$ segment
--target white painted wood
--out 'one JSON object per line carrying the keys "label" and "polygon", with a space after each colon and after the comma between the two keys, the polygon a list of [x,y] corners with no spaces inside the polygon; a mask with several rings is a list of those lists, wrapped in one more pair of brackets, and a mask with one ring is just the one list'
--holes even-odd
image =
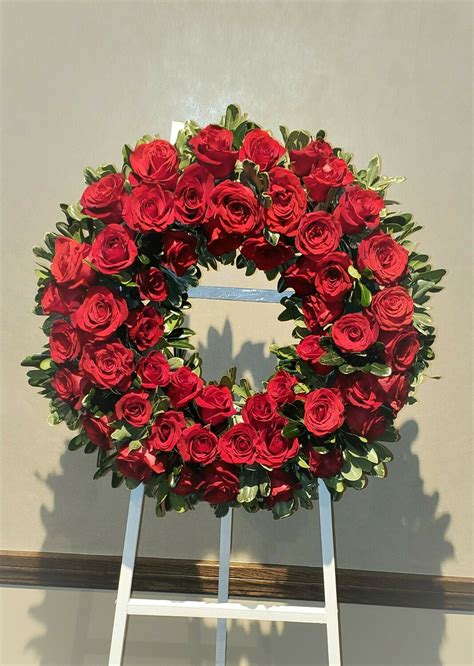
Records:
{"label": "white painted wood", "polygon": [[109,660],[109,666],[121,666],[122,662],[128,621],[128,604],[130,600],[135,563],[142,517],[144,493],[144,486],[141,484],[131,492],[122,559],[117,596]]}
{"label": "white painted wood", "polygon": [[318,483],[319,493],[319,504],[321,539],[322,550],[325,605],[327,616],[327,638],[329,666],[341,666],[341,656],[336,578],[336,569],[334,539],[334,533],[331,495],[323,479],[319,479]]}
{"label": "white painted wood", "polygon": [[[232,527],[233,511],[231,507],[227,514],[221,519],[220,530],[219,574],[218,585],[218,603],[222,605],[228,602],[229,594],[229,583],[230,563],[232,536]],[[225,666],[226,660],[227,634],[227,621],[225,617],[221,615],[217,615],[216,644],[216,653],[215,662],[216,666]]]}
{"label": "white painted wood", "polygon": [[175,143],[177,139],[178,133],[184,126],[183,122],[176,121],[172,121],[171,126],[170,137],[169,141],[173,144]]}
{"label": "white painted wood", "polygon": [[185,601],[156,600],[151,599],[131,599],[128,605],[128,614],[133,615],[146,615],[156,616],[243,619],[259,621],[276,621],[319,624],[326,624],[326,608],[316,606],[312,607],[281,605],[249,604],[230,602],[223,603],[215,602]]}

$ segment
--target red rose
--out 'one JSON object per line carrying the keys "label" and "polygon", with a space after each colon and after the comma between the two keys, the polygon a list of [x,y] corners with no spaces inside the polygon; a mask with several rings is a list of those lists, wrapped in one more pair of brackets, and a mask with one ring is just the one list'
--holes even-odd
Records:
{"label": "red rose", "polygon": [[322,328],[333,322],[342,312],[343,308],[343,301],[326,302],[317,295],[308,296],[303,299],[303,314],[306,325],[311,332],[320,332]]}
{"label": "red rose", "polygon": [[82,388],[83,377],[78,373],[66,367],[61,367],[55,373],[51,382],[52,387],[56,392],[60,399],[70,404],[77,409],[81,406]]}
{"label": "red rose", "polygon": [[231,501],[235,499],[240,489],[240,482],[238,477],[234,472],[234,467],[223,462],[217,462],[204,468],[202,481],[200,485],[200,490],[202,490],[202,499],[211,504],[220,504]]}
{"label": "red rose", "polygon": [[181,456],[185,462],[192,462],[199,463],[203,465],[207,465],[214,461],[217,455],[218,438],[214,433],[198,424],[195,424],[189,428],[185,429],[182,437],[178,443],[178,449]]}
{"label": "red rose", "polygon": [[333,448],[328,452],[324,454],[318,452],[311,446],[309,446],[306,451],[311,473],[315,476],[321,478],[328,478],[337,475],[341,470],[343,459],[341,451],[337,448]]}
{"label": "red rose", "polygon": [[186,465],[184,465],[180,473],[179,479],[172,491],[174,493],[181,496],[186,496],[192,493],[196,492],[200,484],[201,480],[199,475],[192,469]]}
{"label": "red rose", "polygon": [[225,386],[210,385],[203,388],[201,394],[194,400],[197,406],[202,420],[207,424],[214,425],[221,423],[236,413],[233,401],[233,397],[231,391]]}
{"label": "red rose", "polygon": [[211,194],[208,212],[208,218],[211,222],[216,221],[225,233],[247,234],[246,235],[256,232],[261,228],[260,209],[259,204],[252,190],[239,182],[235,181],[225,181],[218,184],[213,190]]}
{"label": "red rose", "polygon": [[384,403],[388,405],[394,412],[399,412],[406,402],[409,394],[410,386],[408,379],[404,374],[393,374],[388,377],[379,378],[379,384],[384,393]]}
{"label": "red rose", "polygon": [[386,288],[376,293],[373,297],[370,308],[377,322],[382,330],[387,331],[399,331],[412,323],[414,310],[414,304],[410,295],[406,289],[400,286]]}
{"label": "red rose", "polygon": [[80,201],[83,213],[93,218],[100,219],[104,224],[117,223],[121,221],[124,177],[121,173],[104,175],[99,181],[91,183],[85,190]]}
{"label": "red rose", "polygon": [[374,440],[381,436],[385,432],[387,425],[387,418],[379,411],[373,411],[352,406],[348,406],[346,417],[346,422],[351,432],[359,435],[370,441]]}
{"label": "red rose", "polygon": [[186,167],[178,182],[175,194],[175,209],[176,219],[183,224],[193,225],[202,223],[205,217],[210,193],[214,185],[214,180],[208,170],[198,164],[194,163]]}
{"label": "red rose", "polygon": [[82,427],[89,441],[99,448],[107,450],[112,449],[112,444],[111,437],[112,429],[108,424],[107,417],[104,416],[96,418],[89,414],[87,414],[82,417]]}
{"label": "red rose", "polygon": [[309,363],[313,370],[319,374],[326,375],[332,371],[333,367],[319,363],[319,359],[326,354],[326,350],[321,347],[320,344],[321,335],[309,335],[302,339],[296,347],[296,351],[299,357]]}
{"label": "red rose", "polygon": [[137,373],[141,380],[141,386],[146,389],[154,389],[158,387],[163,387],[168,384],[170,376],[170,367],[167,359],[164,354],[158,351],[150,351],[147,355],[140,358],[137,368]]}
{"label": "red rose", "polygon": [[347,270],[352,264],[350,256],[343,252],[332,252],[316,264],[315,285],[318,292],[325,301],[337,301],[343,299],[346,293],[352,289],[353,281]]}
{"label": "red rose", "polygon": [[334,156],[330,156],[324,163],[314,166],[308,176],[304,177],[303,180],[307,188],[310,195],[315,202],[324,202],[330,189],[335,188],[342,187],[353,182],[354,178],[345,161]]}
{"label": "red rose", "polygon": [[176,148],[167,141],[159,139],[137,146],[130,156],[130,164],[134,173],[130,176],[130,181],[133,185],[140,181],[151,184],[157,184],[167,190],[174,190],[178,179],[178,174],[179,158]]}
{"label": "red rose", "polygon": [[318,437],[323,437],[335,431],[340,428],[344,421],[344,405],[339,391],[327,388],[320,388],[309,393],[306,397],[304,415],[304,423],[308,431]]}
{"label": "red rose", "polygon": [[207,239],[207,248],[212,255],[216,256],[220,256],[229,252],[239,247],[245,238],[240,234],[234,233],[227,233],[220,227],[217,218],[211,222],[206,223],[203,228]]}
{"label": "red rose", "polygon": [[377,323],[370,317],[361,312],[359,313],[352,313],[344,315],[334,323],[331,332],[332,337],[335,344],[340,350],[346,353],[359,353],[365,351],[377,341],[379,330]]}
{"label": "red rose", "polygon": [[287,236],[295,236],[300,221],[306,210],[307,201],[305,192],[299,180],[292,172],[282,167],[276,167],[270,171],[270,185],[267,191],[272,200],[272,205],[267,209],[265,209],[265,222],[269,229],[275,232],[283,234]]}
{"label": "red rose", "polygon": [[127,348],[119,341],[110,342],[104,341],[98,342],[95,341],[85,344],[80,361],[80,371],[94,384],[102,388],[116,388],[119,390],[125,390],[130,384],[130,377],[134,369],[134,359],[132,350]]}
{"label": "red rose", "polygon": [[321,211],[315,212],[306,214],[302,219],[298,229],[295,241],[296,246],[303,255],[308,255],[316,259],[323,259],[327,254],[336,250],[342,236],[341,227],[331,214]]}
{"label": "red rose", "polygon": [[272,507],[279,502],[289,502],[293,497],[294,491],[298,484],[293,476],[280,469],[269,471],[270,493],[265,500],[265,502],[268,507]]}
{"label": "red rose", "polygon": [[382,285],[387,286],[393,285],[406,273],[408,262],[408,251],[398,243],[389,235],[379,231],[364,239],[359,245],[358,252],[357,267],[362,272],[365,268],[370,269],[376,282]]}
{"label": "red rose", "polygon": [[74,325],[93,339],[104,339],[108,337],[120,327],[126,321],[128,314],[128,310],[126,302],[124,299],[116,295],[106,287],[97,286],[91,288],[88,292],[82,304],[71,316],[71,320]]}
{"label": "red rose", "polygon": [[164,259],[163,264],[172,270],[179,276],[183,275],[189,267],[195,264],[197,260],[196,248],[197,244],[197,240],[195,236],[183,231],[166,232],[163,236],[163,241]]}
{"label": "red rose", "polygon": [[92,248],[87,244],[78,242],[70,238],[61,236],[56,238],[55,245],[54,256],[51,265],[51,272],[57,284],[66,286],[71,289],[89,284],[95,280],[95,274],[93,270],[84,260],[88,258]]}
{"label": "red rose", "polygon": [[242,415],[244,422],[248,423],[258,430],[265,429],[267,430],[272,428],[274,422],[277,417],[277,405],[273,399],[266,393],[258,393],[248,398],[242,410]]}
{"label": "red rose", "polygon": [[118,471],[125,477],[134,479],[142,483],[147,483],[151,478],[154,471],[158,474],[163,473],[165,469],[162,463],[156,461],[156,457],[149,451],[143,447],[139,449],[131,449],[128,447],[122,449],[115,459],[115,463]]}
{"label": "red rose", "polygon": [[165,281],[164,275],[162,271],[155,267],[148,268],[143,268],[136,274],[135,279],[141,299],[156,302],[161,302],[167,299],[168,291],[168,287]]}
{"label": "red rose", "polygon": [[141,427],[147,425],[152,415],[152,407],[149,398],[149,394],[145,392],[133,391],[122,396],[115,405],[115,413],[117,420],[124,420],[131,425],[135,427]]}
{"label": "red rose", "polygon": [[237,465],[246,464],[254,464],[256,455],[256,446],[259,436],[255,429],[250,425],[246,423],[239,423],[228,430],[219,440],[218,452],[220,457],[223,461]]}
{"label": "red rose", "polygon": [[126,323],[128,328],[130,338],[134,343],[138,350],[142,351],[154,346],[159,341],[162,336],[164,331],[162,315],[152,306],[147,306],[140,309],[131,311]]}
{"label": "red rose", "polygon": [[271,468],[280,467],[287,461],[295,457],[299,451],[299,442],[297,438],[290,439],[285,437],[279,432],[272,432],[263,435],[257,441],[257,452],[256,461],[260,464]]}
{"label": "red rose", "polygon": [[170,374],[170,383],[167,388],[167,393],[170,399],[171,405],[177,409],[181,409],[200,394],[204,383],[202,379],[187,367],[183,366]]}
{"label": "red rose", "polygon": [[181,412],[177,412],[172,410],[168,410],[158,416],[152,426],[151,433],[147,440],[147,444],[148,448],[154,451],[162,451],[171,452],[181,439],[183,431],[186,427],[185,415]]}
{"label": "red rose", "polygon": [[55,320],[52,326],[49,343],[51,358],[55,363],[61,364],[74,359],[79,355],[81,346],[76,332],[72,326],[66,320]]}
{"label": "red rose", "polygon": [[378,408],[383,404],[384,398],[378,379],[370,373],[356,372],[349,375],[339,375],[337,381],[337,387],[341,390],[346,402],[357,407],[364,409],[374,410]]}
{"label": "red rose", "polygon": [[334,212],[334,216],[339,220],[344,234],[356,234],[362,232],[365,228],[374,229],[380,224],[380,212],[384,207],[384,200],[379,194],[372,190],[368,189],[364,189],[359,186],[354,185],[349,187],[342,193],[337,206]]}
{"label": "red rose", "polygon": [[123,211],[123,217],[128,227],[138,232],[144,233],[148,233],[152,231],[161,232],[168,227],[174,222],[174,202],[172,194],[158,185],[144,185],[137,186],[125,200]]}
{"label": "red rose", "polygon": [[316,264],[311,258],[300,256],[295,263],[286,268],[282,274],[285,280],[286,287],[293,289],[296,295],[303,296],[313,294],[315,290],[314,281]]}
{"label": "red rose", "polygon": [[259,166],[261,171],[267,171],[276,165],[285,152],[285,148],[266,131],[259,129],[255,129],[248,132],[245,136],[241,147],[239,151],[239,160],[243,160],[247,159],[253,162]]}
{"label": "red rose", "polygon": [[137,256],[137,248],[134,241],[131,237],[131,233],[123,226],[116,224],[111,224],[103,229],[97,236],[92,245],[90,257],[91,261],[101,273],[108,275],[118,273],[132,265]]}
{"label": "red rose", "polygon": [[295,400],[295,396],[293,389],[297,382],[296,377],[283,370],[280,370],[270,379],[266,387],[266,391],[270,398],[278,405],[282,405],[293,402]]}
{"label": "red rose", "polygon": [[273,270],[293,257],[294,253],[292,247],[286,244],[281,241],[275,246],[266,241],[262,235],[256,238],[250,238],[244,241],[241,250],[242,255],[256,264],[257,269],[265,271]]}
{"label": "red rose", "polygon": [[321,139],[311,141],[305,148],[289,151],[292,168],[296,175],[300,177],[307,176],[313,167],[322,165],[326,162],[328,158],[332,156],[332,148],[328,143]]}
{"label": "red rose", "polygon": [[44,314],[50,314],[54,313],[63,314],[69,314],[79,307],[84,297],[85,291],[85,287],[78,287],[71,289],[66,286],[60,287],[53,281],[49,281],[41,296],[41,304]]}
{"label": "red rose", "polygon": [[385,360],[391,367],[399,371],[405,371],[413,364],[420,349],[419,337],[417,332],[413,327],[404,331],[398,332],[382,332],[379,339],[385,346]]}
{"label": "red rose", "polygon": [[217,125],[209,125],[199,131],[197,135],[189,140],[189,144],[194,152],[198,163],[207,168],[214,178],[221,179],[225,178],[230,174],[233,169],[239,152],[232,150],[233,136],[232,131],[223,128]]}

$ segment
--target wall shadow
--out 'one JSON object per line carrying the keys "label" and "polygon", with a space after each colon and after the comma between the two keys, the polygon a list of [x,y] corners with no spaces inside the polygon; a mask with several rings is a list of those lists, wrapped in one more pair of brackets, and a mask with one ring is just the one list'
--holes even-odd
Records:
{"label": "wall shadow", "polygon": [[[395,448],[396,460],[391,464],[389,478],[382,483],[374,480],[363,493],[351,492],[335,508],[339,567],[441,574],[443,563],[453,555],[453,548],[446,537],[450,517],[438,514],[439,495],[425,492],[416,450],[419,438],[417,422],[412,419],[402,425],[402,440]],[[129,492],[111,492],[104,481],[97,484],[91,481],[91,462],[87,457],[66,452],[61,456],[60,469],[43,480],[55,497],[53,509],[42,506],[41,517],[47,534],[43,544],[43,551],[88,552],[121,551]],[[440,648],[446,631],[443,612],[347,605],[341,608],[341,627],[345,665],[402,666],[441,666]],[[30,614],[43,629],[27,644],[37,663],[43,666],[106,664],[114,611],[114,593],[71,592],[45,589],[41,602],[30,609]],[[324,628],[315,626],[238,622],[229,622],[228,666],[306,666],[327,663]],[[252,517],[240,510],[235,516],[233,559],[252,561],[315,565],[320,564],[320,548],[317,512],[301,511],[289,520],[275,522],[267,512]],[[132,618],[124,664],[141,664],[209,666],[213,663],[215,631],[211,621]],[[237,366],[239,375],[251,375],[256,385],[273,372],[274,359],[266,353],[264,343],[245,342],[234,352],[232,330],[228,319],[220,331],[214,327],[209,328],[206,341],[199,346],[205,376],[218,378],[230,366]],[[218,524],[204,505],[193,515],[167,517],[147,540],[155,548],[143,554],[174,557],[190,557],[186,544],[192,544],[199,556],[205,556],[210,543],[216,552]]]}

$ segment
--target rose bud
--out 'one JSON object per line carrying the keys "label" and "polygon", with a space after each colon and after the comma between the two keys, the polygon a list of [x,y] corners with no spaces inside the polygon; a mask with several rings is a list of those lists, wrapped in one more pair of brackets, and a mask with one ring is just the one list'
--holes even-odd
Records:
{"label": "rose bud", "polygon": [[195,402],[198,408],[202,421],[210,425],[217,425],[228,419],[237,412],[234,406],[232,393],[227,386],[220,386],[210,385],[203,388],[199,396],[196,397]]}
{"label": "rose bud", "polygon": [[138,182],[142,182],[150,184],[159,185],[166,190],[174,190],[178,179],[178,174],[179,158],[176,148],[169,142],[165,140],[160,139],[138,145],[130,155],[130,163],[133,173],[130,177],[130,181],[134,186]]}
{"label": "rose bud", "polygon": [[335,344],[340,350],[346,353],[359,353],[365,351],[377,341],[379,330],[377,323],[372,318],[361,312],[362,313],[352,313],[344,315],[334,323],[331,332],[332,337]]}
{"label": "rose bud", "polygon": [[131,425],[135,427],[142,427],[148,424],[152,415],[152,407],[149,398],[149,394],[145,392],[133,391],[122,396],[115,405],[115,413],[117,420],[124,420]]}
{"label": "rose bud", "polygon": [[239,152],[232,150],[233,138],[233,132],[217,125],[209,125],[199,131],[197,135],[193,137],[189,140],[189,144],[193,151],[199,164],[207,168],[214,178],[221,179],[226,178],[232,172]]}
{"label": "rose bud", "polygon": [[56,238],[55,245],[54,256],[51,265],[51,272],[57,284],[66,286],[71,289],[90,284],[95,281],[96,277],[93,270],[84,260],[88,258],[91,251],[91,246],[85,243],[80,243],[72,239],[61,236]]}
{"label": "rose bud", "polygon": [[108,275],[116,274],[129,267],[133,264],[138,254],[136,245],[131,236],[131,232],[121,225],[115,224],[111,224],[98,233],[90,249],[90,260],[101,273]]}
{"label": "rose bud", "polygon": [[204,383],[202,379],[187,367],[183,366],[170,374],[170,382],[166,390],[170,399],[171,405],[177,409],[181,409],[192,400],[197,397],[202,390]]}
{"label": "rose bud", "polygon": [[344,416],[345,408],[339,391],[328,388],[321,388],[313,391],[308,394],[305,401],[304,414],[304,423],[308,431],[318,437],[323,437],[334,432],[341,427],[344,421]]}
{"label": "rose bud", "polygon": [[182,437],[178,443],[178,451],[185,462],[190,462],[199,463],[203,465],[207,465],[214,461],[217,455],[218,438],[214,433],[198,424],[196,424],[184,430]]}
{"label": "rose bud", "polygon": [[243,161],[247,159],[258,165],[261,171],[267,171],[276,165],[285,152],[285,148],[266,131],[259,129],[253,129],[246,134],[239,152],[239,160]]}
{"label": "rose bud", "polygon": [[373,229],[377,227],[380,223],[380,212],[384,207],[384,200],[379,194],[372,190],[368,189],[364,189],[359,186],[349,186],[342,194],[334,211],[335,218],[339,220],[344,234],[357,234],[361,232],[366,228]]}
{"label": "rose bud", "polygon": [[99,181],[91,183],[85,190],[81,198],[80,203],[82,207],[82,212],[86,215],[101,220],[104,224],[117,223],[121,222],[124,176],[120,173],[115,174],[108,174],[102,177]]}

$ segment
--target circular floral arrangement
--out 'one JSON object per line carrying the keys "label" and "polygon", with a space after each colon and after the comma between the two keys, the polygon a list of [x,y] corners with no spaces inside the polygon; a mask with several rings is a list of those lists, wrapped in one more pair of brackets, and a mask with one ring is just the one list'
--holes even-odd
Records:
{"label": "circular floral arrangement", "polygon": [[[147,134],[134,147],[124,146],[121,171],[110,165],[85,170],[86,187],[78,204],[60,206],[66,218],[34,253],[49,265],[40,264],[35,313],[48,316],[42,327],[49,340],[43,352],[25,359],[30,383],[50,400],[50,424],[64,421],[71,430],[80,429],[68,448],[97,454],[96,478],[111,473],[112,486],[145,484],[147,495],[155,499],[158,516],[169,510],[184,512],[204,500],[222,517],[230,506],[242,506],[249,512],[270,508],[276,518],[291,515],[300,506],[310,509],[317,494],[317,479],[322,477],[336,500],[347,488],[364,489],[369,476],[384,477],[391,453],[384,443],[399,439],[393,422],[403,405],[415,402],[413,392],[433,356],[434,331],[426,303],[446,271],[432,269],[427,256],[416,251],[408,236],[419,229],[409,213],[389,212],[398,203],[384,198],[389,185],[404,179],[381,176],[378,156],[363,171],[354,168],[351,154],[329,145],[322,130],[315,135],[281,127],[282,143],[230,105],[220,123],[203,127],[187,121],[174,144]],[[198,284],[202,268],[217,269],[219,264],[234,264],[248,276],[257,270],[278,281],[277,290],[295,292],[282,300],[280,320],[294,320],[294,344],[270,349],[277,359],[275,373],[257,393],[231,369],[218,383],[201,378],[201,360],[190,341],[193,331],[183,325],[189,290]]]}

